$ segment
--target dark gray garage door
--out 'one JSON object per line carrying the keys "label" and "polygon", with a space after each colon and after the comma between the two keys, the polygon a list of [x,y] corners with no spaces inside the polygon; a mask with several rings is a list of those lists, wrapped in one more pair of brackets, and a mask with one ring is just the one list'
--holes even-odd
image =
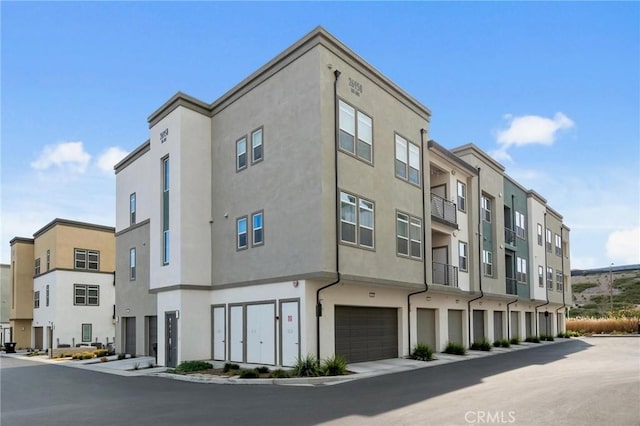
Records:
{"label": "dark gray garage door", "polygon": [[346,359],[350,363],[392,358],[398,358],[398,338],[397,309],[393,308],[379,308],[344,306],[335,306],[335,352]]}

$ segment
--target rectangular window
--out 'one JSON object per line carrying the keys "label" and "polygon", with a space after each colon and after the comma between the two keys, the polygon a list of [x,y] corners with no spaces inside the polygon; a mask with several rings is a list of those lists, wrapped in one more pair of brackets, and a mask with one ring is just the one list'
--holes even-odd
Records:
{"label": "rectangular window", "polygon": [[248,241],[247,222],[247,218],[245,215],[244,217],[238,218],[236,227],[237,229],[237,250],[246,249],[248,246]]}
{"label": "rectangular window", "polygon": [[420,150],[418,146],[412,143],[409,143],[409,182],[414,183],[412,184],[420,185]]}
{"label": "rectangular window", "polygon": [[136,280],[136,248],[131,248],[130,251],[130,280],[132,281]]}
{"label": "rectangular window", "polygon": [[408,256],[417,259],[422,259],[422,223],[420,219],[397,211],[396,222],[397,253],[401,255]]}
{"label": "rectangular window", "polygon": [[542,225],[538,223],[537,226],[537,241],[539,246],[542,246],[543,244],[543,229]]}
{"label": "rectangular window", "polygon": [[547,285],[549,289],[553,289],[553,268],[547,267]]}
{"label": "rectangular window", "polygon": [[562,256],[562,243],[561,236],[557,234],[554,235],[555,239],[555,254],[558,256]]}
{"label": "rectangular window", "polygon": [[516,277],[518,282],[525,283],[528,281],[527,274],[527,260],[523,258],[519,257],[517,257],[517,275]]}
{"label": "rectangular window", "polygon": [[91,342],[92,336],[92,324],[82,324],[82,342]]}
{"label": "rectangular window", "polygon": [[408,148],[407,141],[396,133],[395,138],[395,170],[396,176],[402,179],[407,179],[408,174],[407,167]]}
{"label": "rectangular window", "polygon": [[45,302],[46,300],[46,305],[48,308],[50,301],[50,289],[49,285],[46,285],[46,297]]}
{"label": "rectangular window", "polygon": [[491,199],[485,196],[481,196],[481,201],[482,219],[485,221],[490,223],[491,221],[491,214],[492,208],[491,203]]}
{"label": "rectangular window", "polygon": [[34,308],[39,308],[40,306],[40,291],[35,291],[34,294]]}
{"label": "rectangular window", "polygon": [[556,290],[559,291],[563,291],[564,277],[562,271],[558,270],[556,270]]}
{"label": "rectangular window", "polygon": [[466,186],[463,182],[457,181],[457,204],[458,210],[462,211],[466,211]]}
{"label": "rectangular window", "polygon": [[516,226],[515,230],[516,232],[516,236],[522,239],[526,239],[526,231],[525,218],[524,214],[521,213],[517,211],[515,213],[515,218]]}
{"label": "rectangular window", "polygon": [[396,223],[397,245],[397,253],[407,256],[409,255],[409,219],[408,215],[401,213],[397,213]]}
{"label": "rectangular window", "polygon": [[493,276],[493,269],[492,252],[487,250],[483,250],[483,259],[484,275],[487,276]]}
{"label": "rectangular window", "polygon": [[99,271],[99,263],[100,253],[99,251],[82,249],[74,249],[75,269],[97,271]]}
{"label": "rectangular window", "polygon": [[74,305],[85,306],[99,306],[99,286],[95,285],[74,284]]}
{"label": "rectangular window", "polygon": [[163,246],[162,253],[162,261],[163,265],[169,264],[170,256],[170,231],[169,227],[170,221],[170,161],[169,157],[165,157],[162,161],[162,178],[163,180],[162,185],[163,189],[162,200],[162,242]]}
{"label": "rectangular window", "polygon": [[263,129],[261,128],[252,132],[252,164],[259,162],[263,159]]}
{"label": "rectangular window", "polygon": [[552,250],[552,234],[551,230],[547,228],[546,231],[546,248],[547,252],[551,252]]}
{"label": "rectangular window", "polygon": [[252,214],[252,246],[262,245],[264,242],[264,235],[263,212],[259,212]]}
{"label": "rectangular window", "polygon": [[341,150],[348,152],[367,162],[372,162],[373,150],[372,118],[341,100],[339,102],[339,146]]}
{"label": "rectangular window", "polygon": [[395,170],[396,176],[400,178],[416,185],[420,185],[420,148],[416,145],[408,141],[397,134],[395,136]]}
{"label": "rectangular window", "polygon": [[347,193],[341,192],[340,212],[341,228],[341,241],[351,243],[370,248],[374,248],[374,226],[375,222],[374,205],[371,201],[364,199],[360,199]]}
{"label": "rectangular window", "polygon": [[410,251],[411,257],[419,259],[423,258],[422,257],[422,249],[421,251],[422,243],[422,227],[421,220],[417,218],[411,217],[410,220],[410,234],[411,242]]}
{"label": "rectangular window", "polygon": [[41,271],[41,263],[40,258],[36,258],[34,264],[34,275],[40,275]]}
{"label": "rectangular window", "polygon": [[50,250],[47,250],[46,255],[46,271],[49,271],[50,269],[51,256],[50,255]]}
{"label": "rectangular window", "polygon": [[247,139],[248,138],[244,137],[236,141],[236,170],[239,171],[245,169],[247,166]]}
{"label": "rectangular window", "polygon": [[540,288],[543,288],[544,286],[544,270],[543,266],[538,266],[538,283]]}
{"label": "rectangular window", "polygon": [[130,225],[132,225],[136,223],[136,193],[132,193],[131,195],[130,193]]}
{"label": "rectangular window", "polygon": [[459,241],[459,270],[462,271],[468,271],[468,246],[466,242]]}

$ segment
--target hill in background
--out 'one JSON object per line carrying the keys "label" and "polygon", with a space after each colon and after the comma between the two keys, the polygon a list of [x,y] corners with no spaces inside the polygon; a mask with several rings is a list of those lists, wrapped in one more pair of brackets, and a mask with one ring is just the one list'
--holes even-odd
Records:
{"label": "hill in background", "polygon": [[[569,312],[570,317],[585,316],[599,317],[610,311],[631,310],[640,310],[640,265],[615,266],[611,268],[611,278],[609,268],[603,268],[588,270],[575,270],[571,271],[573,300],[575,307],[571,308]],[[612,278],[613,284],[612,289],[609,285]]]}

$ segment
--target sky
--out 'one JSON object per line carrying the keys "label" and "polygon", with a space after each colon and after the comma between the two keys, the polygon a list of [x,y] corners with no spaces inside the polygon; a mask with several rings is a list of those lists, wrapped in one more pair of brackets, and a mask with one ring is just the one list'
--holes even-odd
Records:
{"label": "sky", "polygon": [[14,236],[29,237],[56,217],[115,226],[115,177],[112,165],[149,138],[148,116],[179,90],[209,104],[319,24],[432,111],[429,137],[449,149],[472,141],[506,167],[507,174],[543,196],[571,230],[571,267],[580,269],[640,263],[640,3],[552,2],[179,2],[0,2],[1,34],[0,263],[10,262],[10,241]]}

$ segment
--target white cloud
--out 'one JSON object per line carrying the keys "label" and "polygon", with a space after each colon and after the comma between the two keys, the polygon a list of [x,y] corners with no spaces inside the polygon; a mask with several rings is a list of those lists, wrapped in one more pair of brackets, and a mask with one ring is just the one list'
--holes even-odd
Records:
{"label": "white cloud", "polygon": [[607,255],[617,264],[621,265],[632,264],[636,264],[640,263],[640,227],[615,231],[609,234],[606,245]]}
{"label": "white cloud", "polygon": [[508,128],[497,131],[497,142],[505,149],[511,146],[522,146],[532,144],[552,145],[556,138],[557,133],[561,130],[565,130],[574,127],[574,122],[561,112],[557,112],[553,118],[548,118],[534,115],[530,115],[515,117],[509,114],[505,115],[505,119],[509,121]]}
{"label": "white cloud", "polygon": [[97,162],[99,169],[108,174],[114,174],[114,165],[124,158],[128,153],[118,147],[111,147],[106,150],[98,157]]}
{"label": "white cloud", "polygon": [[31,167],[37,170],[46,170],[54,167],[61,171],[69,173],[81,174],[85,173],[92,156],[86,152],[81,141],[76,142],[64,142],[53,145],[48,145],[44,147],[39,157],[36,161],[31,162]]}
{"label": "white cloud", "polygon": [[499,162],[507,162],[511,163],[513,162],[512,158],[504,147],[500,147],[499,149],[489,152],[489,155],[494,159]]}

